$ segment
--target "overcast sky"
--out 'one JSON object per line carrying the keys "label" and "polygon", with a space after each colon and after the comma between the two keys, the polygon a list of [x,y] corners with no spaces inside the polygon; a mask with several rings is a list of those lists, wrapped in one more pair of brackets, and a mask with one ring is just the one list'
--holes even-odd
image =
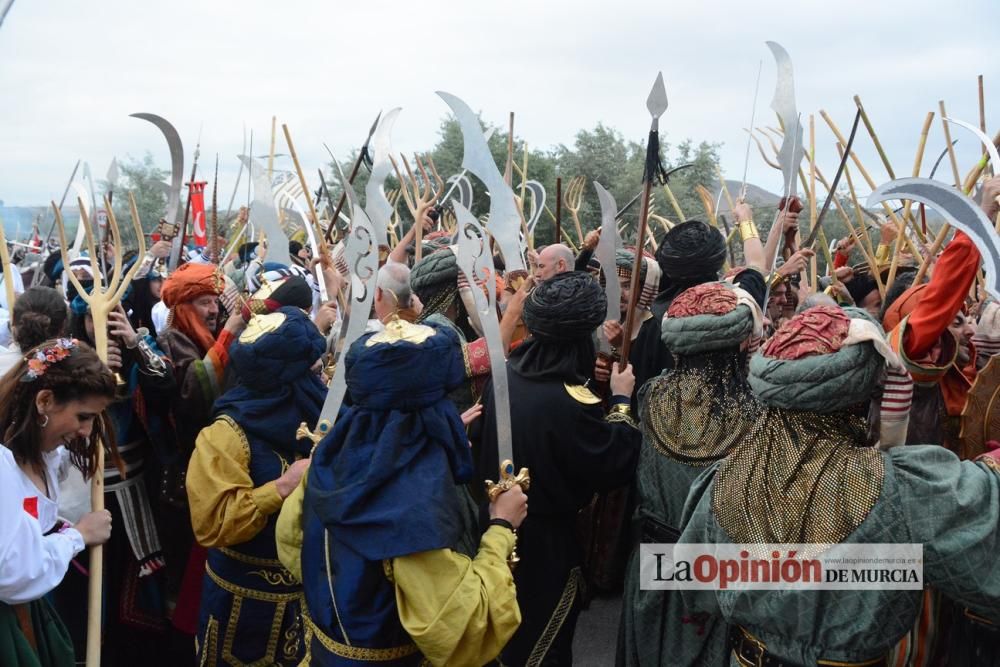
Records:
{"label": "overcast sky", "polygon": [[[1000,2],[900,0],[653,2],[479,0],[472,2],[362,0],[358,2],[148,1],[17,0],[0,31],[0,198],[8,205],[40,204],[59,196],[77,158],[88,161],[96,178],[103,178],[112,158],[152,152],[160,166],[170,165],[165,140],[151,124],[127,117],[132,112],[154,112],[174,122],[185,142],[187,172],[198,132],[202,130],[202,167],[209,170],[217,152],[223,165],[219,198],[226,197],[237,169],[244,124],[254,129],[255,153],[266,152],[272,114],[289,125],[308,176],[326,160],[323,141],[343,157],[360,143],[379,108],[404,107],[392,137],[395,150],[410,151],[431,147],[447,107],[433,92],[444,89],[462,98],[491,122],[505,125],[508,111],[516,111],[516,134],[537,148],[572,142],[574,131],[603,122],[636,139],[644,139],[650,120],[644,102],[658,69],[664,73],[670,105],[660,124],[668,142],[689,138],[722,142],[722,164],[726,177],[740,181],[758,63],[764,60],[756,118],[771,125],[775,67],[765,40],[783,43],[794,61],[798,105],[808,137],[808,114],[816,113],[817,155],[831,177],[837,162],[832,136],[817,111],[827,109],[846,135],[853,117],[852,95],[860,94],[897,172],[909,175],[923,118],[944,98],[950,115],[978,124],[976,75],[985,74],[987,126],[991,135],[1000,128]],[[749,181],[780,191],[780,175],[765,165],[753,149]],[[975,138],[956,128],[963,174],[979,154]],[[887,179],[863,131],[856,147],[877,182]],[[937,117],[928,141],[928,163],[945,145]],[[278,152],[285,152],[279,128]]]}

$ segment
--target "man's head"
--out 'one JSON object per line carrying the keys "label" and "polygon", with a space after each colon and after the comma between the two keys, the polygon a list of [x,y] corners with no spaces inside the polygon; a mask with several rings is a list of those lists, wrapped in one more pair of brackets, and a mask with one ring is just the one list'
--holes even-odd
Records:
{"label": "man's head", "polygon": [[766,310],[767,316],[776,327],[779,320],[782,316],[784,308],[787,304],[788,290],[788,283],[783,280],[771,288]]}
{"label": "man's head", "polygon": [[656,259],[664,275],[673,285],[689,286],[716,280],[726,258],[726,247],[724,238],[718,230],[699,220],[689,220],[674,227],[664,235],[663,239],[656,252]]}
{"label": "man's head", "polygon": [[550,279],[556,275],[573,270],[575,261],[572,251],[566,246],[562,244],[552,244],[544,248],[539,252],[535,277],[538,282]]}
{"label": "man's head", "polygon": [[206,351],[211,347],[218,323],[219,310],[218,297],[221,293],[224,283],[215,266],[208,264],[189,264],[182,266],[169,276],[162,286],[161,294],[163,302],[172,312],[172,327],[179,330],[193,340]]}
{"label": "man's head", "polygon": [[955,316],[948,328],[955,337],[957,344],[957,352],[956,365],[960,368],[965,368],[969,363],[971,359],[972,349],[970,344],[976,332],[974,322],[964,313],[959,311]]}
{"label": "man's head", "polygon": [[409,307],[411,299],[410,276],[410,270],[406,265],[394,262],[383,265],[378,271],[374,301],[374,308],[376,316],[379,320],[384,322],[387,318],[401,309]]}

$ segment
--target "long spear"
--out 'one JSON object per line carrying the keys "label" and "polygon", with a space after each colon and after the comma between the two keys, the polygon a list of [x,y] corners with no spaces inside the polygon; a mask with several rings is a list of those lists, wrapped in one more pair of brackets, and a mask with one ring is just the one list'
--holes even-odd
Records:
{"label": "long spear", "polygon": [[653,183],[663,171],[659,153],[658,125],[660,116],[667,110],[668,102],[662,72],[658,74],[647,100],[647,108],[651,116],[651,125],[647,145],[643,182],[643,194],[637,234],[636,250],[630,285],[630,296],[624,329],[620,361],[623,367],[628,364],[632,333],[636,322],[635,313],[640,287],[639,281],[648,223],[651,190]]}

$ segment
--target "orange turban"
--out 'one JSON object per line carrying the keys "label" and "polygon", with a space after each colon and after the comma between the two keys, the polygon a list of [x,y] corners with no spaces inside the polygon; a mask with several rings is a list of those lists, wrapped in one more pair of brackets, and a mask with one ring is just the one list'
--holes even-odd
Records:
{"label": "orange turban", "polygon": [[165,280],[161,290],[161,299],[168,308],[172,308],[180,304],[189,302],[199,297],[207,294],[220,295],[223,290],[224,284],[221,278],[217,273],[217,266],[210,264],[195,264],[189,263],[181,266]]}

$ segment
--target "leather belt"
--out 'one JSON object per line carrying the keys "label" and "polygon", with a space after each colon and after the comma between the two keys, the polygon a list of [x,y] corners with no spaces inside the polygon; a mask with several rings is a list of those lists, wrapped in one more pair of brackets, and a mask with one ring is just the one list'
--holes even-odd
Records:
{"label": "leather belt", "polygon": [[[766,644],[740,626],[733,626],[730,631],[730,646],[738,664],[744,667],[802,667],[796,663],[781,659],[768,652]],[[888,664],[885,656],[867,661],[853,662],[826,660],[821,659],[816,662],[819,667],[884,667]]]}

